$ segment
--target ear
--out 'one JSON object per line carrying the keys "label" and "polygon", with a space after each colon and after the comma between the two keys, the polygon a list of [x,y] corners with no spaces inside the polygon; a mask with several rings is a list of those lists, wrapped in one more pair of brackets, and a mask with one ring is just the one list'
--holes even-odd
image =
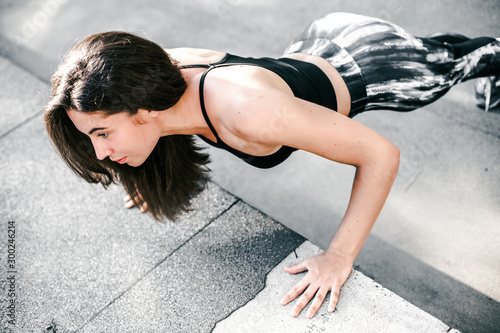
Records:
{"label": "ear", "polygon": [[137,116],[141,123],[145,123],[156,120],[158,118],[159,114],[160,111],[148,110],[143,109],[139,109],[137,113]]}

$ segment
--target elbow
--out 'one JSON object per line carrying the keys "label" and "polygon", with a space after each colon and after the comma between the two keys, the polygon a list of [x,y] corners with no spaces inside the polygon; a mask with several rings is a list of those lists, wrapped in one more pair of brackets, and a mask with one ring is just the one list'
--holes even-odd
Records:
{"label": "elbow", "polygon": [[386,151],[385,157],[386,163],[385,167],[387,171],[388,178],[390,178],[393,182],[396,177],[398,172],[400,161],[400,151],[398,147],[391,143],[390,144]]}
{"label": "elbow", "polygon": [[369,173],[374,177],[384,178],[385,182],[392,183],[395,179],[398,172],[400,161],[400,152],[399,148],[388,140],[384,140],[370,146],[360,156],[363,158],[357,164],[353,164],[357,169],[359,171],[364,170]]}
{"label": "elbow", "polygon": [[395,179],[397,175],[399,167],[400,159],[400,152],[399,148],[387,140],[385,143],[372,148],[369,154],[369,157],[365,160],[364,167],[369,168],[376,174],[385,179],[385,182],[392,183]]}

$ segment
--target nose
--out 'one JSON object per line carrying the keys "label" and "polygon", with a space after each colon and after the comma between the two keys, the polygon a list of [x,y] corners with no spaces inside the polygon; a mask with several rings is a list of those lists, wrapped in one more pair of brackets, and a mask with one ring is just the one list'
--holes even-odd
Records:
{"label": "nose", "polygon": [[113,151],[109,146],[102,142],[99,142],[99,140],[92,140],[92,142],[96,155],[96,157],[100,160],[102,160],[107,157],[112,155]]}

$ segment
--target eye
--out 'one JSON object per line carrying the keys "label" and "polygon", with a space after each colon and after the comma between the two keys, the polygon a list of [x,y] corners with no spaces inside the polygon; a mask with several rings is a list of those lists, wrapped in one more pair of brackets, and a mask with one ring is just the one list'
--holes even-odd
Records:
{"label": "eye", "polygon": [[108,134],[109,133],[101,133],[97,134],[97,137],[107,138]]}

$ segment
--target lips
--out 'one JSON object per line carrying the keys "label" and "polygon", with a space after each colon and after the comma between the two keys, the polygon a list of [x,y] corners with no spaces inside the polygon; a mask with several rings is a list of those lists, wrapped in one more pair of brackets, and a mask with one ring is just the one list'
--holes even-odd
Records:
{"label": "lips", "polygon": [[112,160],[120,164],[124,164],[126,161],[127,157],[124,157],[118,160]]}

